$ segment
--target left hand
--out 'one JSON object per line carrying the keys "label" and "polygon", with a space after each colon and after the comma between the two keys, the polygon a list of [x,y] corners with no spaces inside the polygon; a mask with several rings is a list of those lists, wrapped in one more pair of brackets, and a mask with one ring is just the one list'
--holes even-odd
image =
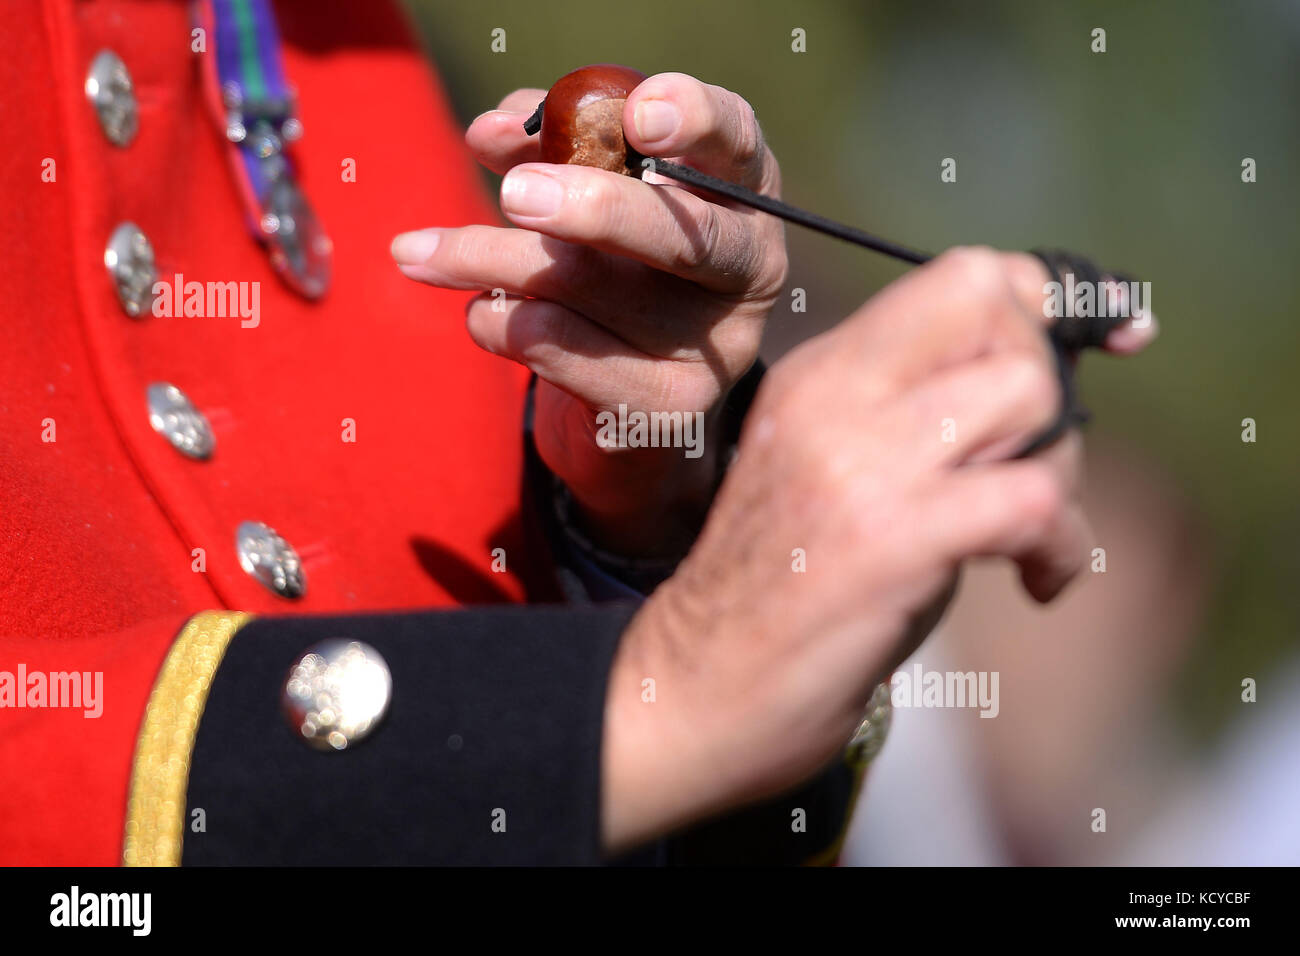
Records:
{"label": "left hand", "polygon": [[[517,90],[471,124],[465,140],[480,163],[504,175],[501,208],[517,229],[486,226],[424,230],[396,237],[392,252],[405,275],[436,286],[482,291],[467,307],[467,330],[480,347],[525,365],[539,375],[534,424],[538,451],[546,465],[565,482],[583,511],[588,531],[604,548],[649,558],[684,552],[703,519],[722,466],[716,433],[719,403],[757,358],[763,325],[787,274],[783,226],[778,219],[655,177],[654,184],[594,168],[539,163],[539,141],[524,134],[523,124],[546,94],[542,89]],[[628,143],[644,155],[677,160],[774,197],[779,195],[780,173],[750,106],[739,95],[682,74],[666,73],[647,78],[626,100],[622,123]],[[705,412],[705,454],[689,459],[682,448],[606,448],[597,443],[597,413],[618,411],[620,403],[630,412]]]}

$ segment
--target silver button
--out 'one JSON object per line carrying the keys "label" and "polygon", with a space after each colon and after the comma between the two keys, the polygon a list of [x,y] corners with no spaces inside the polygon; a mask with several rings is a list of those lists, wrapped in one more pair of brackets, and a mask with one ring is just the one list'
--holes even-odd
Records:
{"label": "silver button", "polygon": [[105,265],[115,286],[122,308],[130,317],[138,317],[150,311],[154,297],[153,288],[156,279],[156,271],[153,247],[145,235],[133,222],[123,222],[114,231],[105,249],[104,258]]}
{"label": "silver button", "polygon": [[135,137],[138,127],[138,106],[131,77],[123,61],[113,51],[105,49],[99,52],[93,60],[85,81],[85,94],[95,110],[104,134],[111,142],[120,147],[126,147]]}
{"label": "silver button", "polygon": [[236,535],[236,549],[241,567],[277,595],[288,598],[299,598],[305,593],[306,587],[300,560],[295,550],[269,526],[260,522],[245,521],[239,524]]}
{"label": "silver button", "polygon": [[209,422],[180,389],[168,383],[154,383],[147,387],[147,399],[150,425],[177,450],[188,457],[198,460],[204,460],[210,457],[214,449],[215,442]]}
{"label": "silver button", "polygon": [[290,670],[283,689],[282,706],[289,725],[298,738],[313,748],[325,751],[341,751],[367,737],[383,719],[388,710],[392,687],[391,673],[382,656],[372,647],[362,642],[334,639],[312,646]]}
{"label": "silver button", "polygon": [[893,709],[889,681],[878,685],[874,690],[869,700],[865,714],[847,747],[850,762],[856,764],[864,764],[874,758],[882,748],[888,735],[892,720]]}

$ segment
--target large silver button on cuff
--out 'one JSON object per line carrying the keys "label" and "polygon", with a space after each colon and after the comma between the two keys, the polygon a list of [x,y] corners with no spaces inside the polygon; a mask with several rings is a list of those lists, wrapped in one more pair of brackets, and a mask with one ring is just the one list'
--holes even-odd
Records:
{"label": "large silver button on cuff", "polygon": [[156,278],[154,251],[148,239],[138,226],[131,222],[123,222],[114,231],[105,249],[104,258],[105,265],[114,284],[123,310],[131,317],[138,317],[150,311],[153,299],[153,288]]}
{"label": "large silver button on cuff", "polygon": [[120,147],[125,147],[132,141],[138,131],[138,106],[130,74],[122,60],[110,50],[99,51],[92,62],[85,81],[85,94],[95,110],[102,130],[109,141]]}
{"label": "large silver button on cuff", "polygon": [[245,521],[238,526],[236,534],[236,550],[241,567],[275,594],[287,598],[299,598],[305,593],[306,585],[299,557],[294,549],[273,529],[261,522]]}
{"label": "large silver button on cuff", "polygon": [[215,442],[209,422],[180,389],[168,383],[154,383],[147,387],[147,400],[150,425],[182,454],[195,460],[204,460],[210,457],[214,449]]}
{"label": "large silver button on cuff", "polygon": [[391,673],[384,659],[373,647],[361,642],[335,638],[310,647],[290,670],[283,689],[282,708],[291,729],[298,738],[313,748],[324,751],[341,751],[361,741],[375,729],[387,713],[392,691]]}

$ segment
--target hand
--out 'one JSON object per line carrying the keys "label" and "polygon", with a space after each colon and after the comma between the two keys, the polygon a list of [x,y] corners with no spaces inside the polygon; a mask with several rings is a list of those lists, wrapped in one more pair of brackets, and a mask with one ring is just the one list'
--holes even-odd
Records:
{"label": "hand", "polygon": [[[468,306],[467,327],[476,344],[538,373],[534,432],[541,459],[566,483],[585,515],[589,533],[606,548],[640,556],[676,556],[690,544],[711,498],[720,467],[715,425],[719,402],[756,359],[766,316],[784,280],[787,266],[781,221],[746,208],[713,201],[667,180],[652,184],[598,169],[538,163],[538,142],[521,128],[546,91],[518,90],[471,125],[466,140],[479,162],[504,176],[501,207],[516,229],[476,226],[407,233],[394,239],[393,254],[407,276],[439,286],[485,291]],[[627,141],[643,154],[675,159],[774,196],[779,195],[780,173],[750,107],[736,94],[678,73],[649,77],[627,98],[623,120]],[[617,411],[621,403],[630,411],[705,412],[703,455],[688,458],[682,448],[603,448],[597,441],[597,413]],[[509,294],[494,308],[493,288]]]}
{"label": "hand", "polygon": [[[698,542],[672,578],[653,594],[624,635],[610,678],[604,745],[603,827],[608,847],[622,849],[708,814],[790,788],[815,773],[841,751],[858,724],[870,693],[920,643],[950,594],[964,558],[1001,555],[1018,563],[1026,590],[1041,602],[1053,598],[1079,570],[1092,543],[1076,497],[1082,444],[1075,431],[1028,460],[1006,460],[1057,418],[1062,400],[1043,328],[1045,268],[1032,256],[965,248],[950,252],[888,287],[838,327],[805,343],[771,369],[749,415],[739,450]],[[1116,329],[1107,343],[1116,352],[1137,351],[1155,335],[1153,322]],[[657,702],[642,702],[642,680],[655,679]],[[795,548],[806,554],[806,573],[793,571]],[[956,425],[946,442],[944,419]]]}

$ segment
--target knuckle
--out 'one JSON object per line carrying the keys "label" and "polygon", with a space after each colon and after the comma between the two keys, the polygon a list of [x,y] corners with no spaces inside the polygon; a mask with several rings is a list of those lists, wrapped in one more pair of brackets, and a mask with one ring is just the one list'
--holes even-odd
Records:
{"label": "knuckle", "polygon": [[1043,262],[1031,253],[1020,251],[999,253],[1012,284],[1017,288],[1041,295],[1043,285],[1050,280],[1051,276]]}
{"label": "knuckle", "polygon": [[672,363],[656,363],[648,377],[649,393],[655,403],[654,407],[670,411],[694,412],[698,411],[707,412],[722,396],[725,385],[716,371],[702,366],[674,367]]}
{"label": "knuckle", "polygon": [[769,432],[785,432],[790,421],[794,416],[794,398],[797,393],[797,385],[794,373],[780,362],[766,372],[755,396],[751,416],[755,422],[767,422]]}
{"label": "knuckle", "polygon": [[566,243],[553,252],[555,267],[539,270],[528,283],[528,294],[544,299],[553,300],[572,299],[575,294],[582,295],[585,290],[598,290],[617,280],[608,257],[593,247],[579,243]]}
{"label": "knuckle", "polygon": [[789,276],[790,266],[788,253],[782,235],[779,234],[776,240],[769,244],[769,268],[771,276],[770,285],[773,295],[784,286]]}
{"label": "knuckle", "polygon": [[569,326],[562,318],[557,307],[545,300],[532,299],[522,301],[514,311],[511,333],[520,354],[527,358],[536,358],[540,350],[551,346],[562,351],[568,347]]}
{"label": "knuckle", "polygon": [[779,199],[782,194],[782,175],[779,161],[771,150],[764,146],[764,175],[759,191]]}
{"label": "knuckle", "polygon": [[785,359],[771,366],[763,375],[755,397],[755,406],[771,403],[795,388],[797,372],[791,368],[789,361]]}
{"label": "knuckle", "polygon": [[495,325],[489,298],[485,295],[478,295],[471,299],[467,304],[465,311],[465,323],[466,329],[472,341],[481,348],[493,351],[490,333]]}
{"label": "knuckle", "polygon": [[728,387],[741,379],[758,355],[762,339],[763,323],[748,317],[738,319],[726,319],[714,327],[714,340],[718,361],[693,363],[715,381],[724,382]]}
{"label": "knuckle", "polygon": [[760,159],[765,146],[757,116],[753,108],[744,98],[733,92],[724,90],[723,101],[732,134],[732,147],[735,160],[742,165],[751,165]]}
{"label": "knuckle", "polygon": [[988,302],[1005,295],[1007,284],[1005,267],[998,253],[987,246],[972,246],[953,249],[943,254],[938,262],[951,280],[959,284],[965,293],[980,301]]}
{"label": "knuckle", "polygon": [[[781,449],[783,454],[816,472],[824,463],[821,454],[812,453],[811,448],[824,444],[825,434],[816,425],[825,418],[823,408],[816,399],[808,396],[805,382],[801,381],[797,370],[784,368],[774,366],[764,377],[754,401],[752,413],[747,417],[746,432],[762,432],[763,441]],[[753,418],[754,429],[749,427],[748,418]]]}
{"label": "knuckle", "polygon": [[788,260],[783,249],[778,251],[764,251],[759,248],[750,257],[751,261],[748,272],[749,280],[743,297],[748,301],[769,304],[778,297],[788,278],[789,268]]}
{"label": "knuckle", "polygon": [[724,212],[719,215],[722,220],[720,252],[717,265],[719,273],[733,277],[738,284],[742,286],[746,300],[764,300],[774,293],[780,287],[770,288],[771,275],[769,266],[770,256],[762,235],[754,230],[747,220],[738,220],[731,212]]}
{"label": "knuckle", "polygon": [[1060,388],[1055,375],[1049,364],[1042,358],[1021,354],[1009,360],[1003,383],[1017,398],[1019,403],[1032,408],[1043,409],[1044,417],[1054,415],[1060,400]]}
{"label": "knuckle", "polygon": [[742,220],[748,253],[749,298],[763,301],[775,298],[784,286],[789,276],[790,264],[783,231],[779,224],[771,229],[767,223],[757,223],[751,218]]}
{"label": "knuckle", "polygon": [[674,253],[674,265],[682,271],[691,272],[699,270],[707,264],[716,251],[722,248],[723,226],[718,209],[710,203],[702,202],[695,216],[695,227],[694,234],[684,234]]}

